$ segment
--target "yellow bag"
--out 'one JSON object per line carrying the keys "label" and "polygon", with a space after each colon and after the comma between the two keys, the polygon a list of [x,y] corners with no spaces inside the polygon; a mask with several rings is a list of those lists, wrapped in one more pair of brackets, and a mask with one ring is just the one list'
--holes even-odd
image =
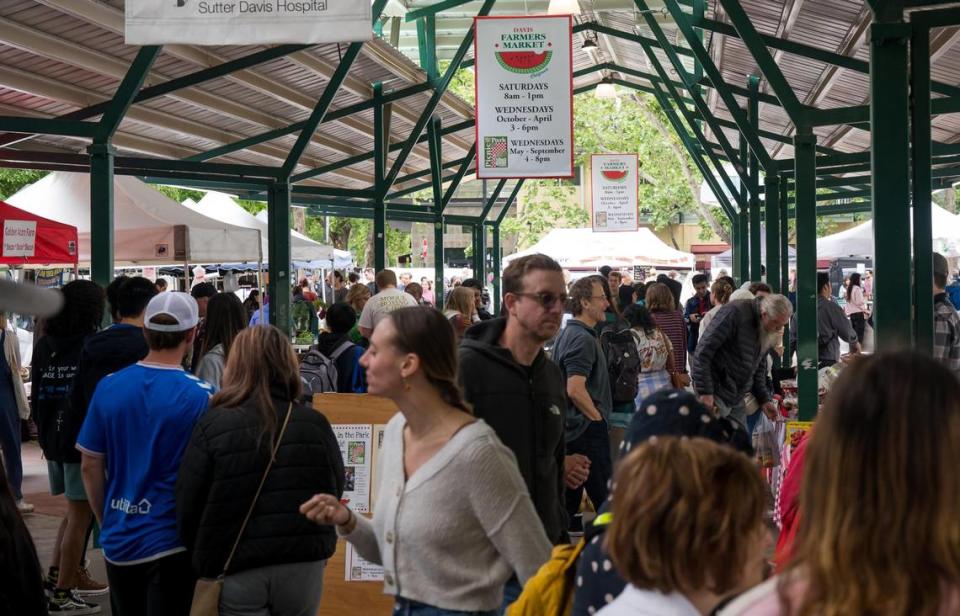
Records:
{"label": "yellow bag", "polygon": [[582,538],[576,545],[566,544],[555,546],[552,551],[551,557],[526,584],[520,597],[507,608],[506,616],[568,616],[572,611],[574,592],[574,582],[578,560],[585,546],[585,542]]}

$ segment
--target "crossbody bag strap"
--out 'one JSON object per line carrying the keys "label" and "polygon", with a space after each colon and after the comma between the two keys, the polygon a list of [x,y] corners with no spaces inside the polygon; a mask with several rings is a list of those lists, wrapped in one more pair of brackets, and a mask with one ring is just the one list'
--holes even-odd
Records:
{"label": "crossbody bag strap", "polygon": [[288,424],[292,411],[292,403],[290,401],[284,422],[276,442],[273,447],[270,459],[261,479],[249,509],[244,519],[223,569],[222,577],[227,571],[251,516],[265,482],[274,462],[282,439]]}

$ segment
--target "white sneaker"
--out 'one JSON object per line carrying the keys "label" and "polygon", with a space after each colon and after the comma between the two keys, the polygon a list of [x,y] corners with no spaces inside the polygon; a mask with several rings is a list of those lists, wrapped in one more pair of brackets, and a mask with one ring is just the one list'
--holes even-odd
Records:
{"label": "white sneaker", "polygon": [[26,502],[22,499],[16,500],[16,506],[18,510],[21,514],[31,513],[35,510],[34,505]]}

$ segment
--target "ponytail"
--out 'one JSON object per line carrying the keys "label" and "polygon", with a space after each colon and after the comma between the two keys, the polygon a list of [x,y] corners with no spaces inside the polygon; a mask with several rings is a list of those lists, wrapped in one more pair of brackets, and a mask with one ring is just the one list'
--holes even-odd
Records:
{"label": "ponytail", "polygon": [[443,400],[448,404],[468,414],[473,415],[473,409],[463,398],[460,387],[454,382],[449,380],[428,377],[428,381],[438,392]]}

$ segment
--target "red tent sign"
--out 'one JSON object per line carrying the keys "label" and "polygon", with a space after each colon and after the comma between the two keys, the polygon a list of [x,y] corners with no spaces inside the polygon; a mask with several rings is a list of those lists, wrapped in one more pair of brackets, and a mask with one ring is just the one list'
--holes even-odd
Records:
{"label": "red tent sign", "polygon": [[2,256],[7,257],[33,257],[36,249],[36,230],[37,222],[33,220],[14,220],[8,219],[3,221],[4,232]]}

